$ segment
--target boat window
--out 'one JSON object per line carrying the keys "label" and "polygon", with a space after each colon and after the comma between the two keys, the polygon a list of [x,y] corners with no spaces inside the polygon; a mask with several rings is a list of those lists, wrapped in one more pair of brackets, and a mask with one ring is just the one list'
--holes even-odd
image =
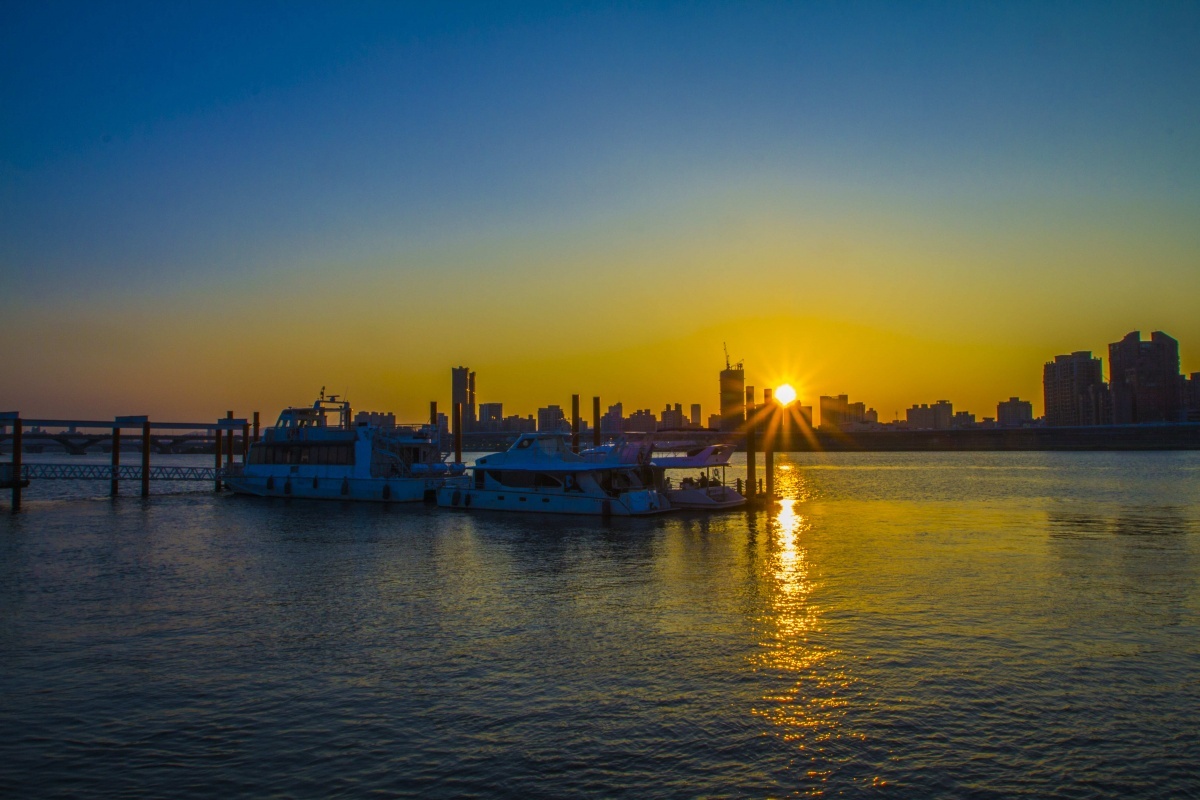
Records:
{"label": "boat window", "polygon": [[493,478],[505,486],[516,488],[532,488],[534,484],[534,473],[522,470],[505,470],[503,471],[489,471]]}
{"label": "boat window", "polygon": [[527,449],[532,445],[535,440],[533,439],[527,438],[518,442],[515,449]]}
{"label": "boat window", "polygon": [[545,473],[535,473],[534,482],[534,486],[541,488],[561,488],[563,484],[559,478],[551,474]]}

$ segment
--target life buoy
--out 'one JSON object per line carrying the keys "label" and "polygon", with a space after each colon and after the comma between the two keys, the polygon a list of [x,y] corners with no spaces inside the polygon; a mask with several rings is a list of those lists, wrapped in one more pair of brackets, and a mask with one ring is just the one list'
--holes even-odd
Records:
{"label": "life buoy", "polygon": [[275,487],[275,483],[274,476],[268,476],[266,483],[266,490],[273,491]]}
{"label": "life buoy", "polygon": [[464,500],[464,507],[470,507],[472,499],[471,494],[467,493]]}
{"label": "life buoy", "polygon": [[461,492],[456,489],[453,493],[451,499],[451,505],[456,507],[460,504],[461,498]]}
{"label": "life buoy", "polygon": [[318,489],[319,485],[319,481],[317,477],[313,477],[312,487],[314,490]]}

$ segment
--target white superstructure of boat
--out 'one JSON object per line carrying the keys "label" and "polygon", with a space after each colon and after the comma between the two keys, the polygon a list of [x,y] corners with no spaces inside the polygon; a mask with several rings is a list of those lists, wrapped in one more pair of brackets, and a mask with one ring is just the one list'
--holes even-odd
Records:
{"label": "white superstructure of boat", "polygon": [[646,482],[650,477],[649,465],[621,462],[615,458],[589,460],[571,450],[565,437],[560,434],[522,434],[507,451],[486,456],[475,461],[468,487],[445,486],[436,490],[439,507],[610,516],[637,516],[661,513],[670,509],[670,505],[660,492]]}
{"label": "white superstructure of boat", "polygon": [[[726,483],[725,468],[735,449],[732,444],[700,445],[688,442],[672,443],[654,443],[654,450],[650,457],[650,465],[657,478],[656,485],[675,509],[720,510],[740,507],[746,503],[746,498]],[[697,471],[686,476],[666,475],[667,471]]]}
{"label": "white superstructure of boat", "polygon": [[447,482],[465,484],[464,465],[443,463],[436,430],[429,426],[391,427],[352,423],[350,404],[333,396],[326,398],[323,393],[313,406],[285,408],[274,427],[266,429],[261,441],[250,444],[249,455],[240,473],[229,477],[227,483],[234,492],[259,496],[383,502],[417,502]]}

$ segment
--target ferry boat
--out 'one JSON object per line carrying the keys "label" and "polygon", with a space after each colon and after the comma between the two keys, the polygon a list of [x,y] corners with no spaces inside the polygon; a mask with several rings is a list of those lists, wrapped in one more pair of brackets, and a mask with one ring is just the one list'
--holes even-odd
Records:
{"label": "ferry boat", "polygon": [[[746,504],[746,498],[727,483],[725,477],[726,466],[735,449],[732,444],[656,443],[649,462],[656,477],[656,485],[676,509],[719,510],[737,508]],[[690,474],[676,481],[675,477],[666,475],[667,470],[698,470],[699,474],[694,477]]]}
{"label": "ferry boat", "polygon": [[258,496],[384,502],[418,502],[447,482],[466,483],[464,465],[443,463],[436,430],[429,426],[395,427],[353,423],[350,404],[334,395],[326,398],[323,392],[311,407],[291,407],[282,411],[274,427],[265,430],[262,440],[251,444],[247,460],[239,474],[231,475],[226,481],[234,492]]}
{"label": "ferry boat", "polygon": [[437,490],[438,507],[609,516],[642,516],[670,511],[670,504],[662,494],[650,484],[651,477],[648,465],[622,462],[613,457],[591,460],[573,452],[563,434],[529,433],[520,436],[507,451],[476,459],[468,486],[446,485]]}

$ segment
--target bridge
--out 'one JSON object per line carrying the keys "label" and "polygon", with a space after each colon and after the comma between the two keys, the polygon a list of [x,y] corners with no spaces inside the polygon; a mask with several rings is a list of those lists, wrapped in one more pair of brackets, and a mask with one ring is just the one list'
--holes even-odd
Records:
{"label": "bridge", "polygon": [[[0,466],[0,488],[12,490],[12,511],[19,511],[22,491],[33,480],[106,480],[110,482],[110,494],[116,497],[122,480],[140,481],[142,497],[149,496],[149,485],[152,480],[185,481],[212,481],[216,490],[223,488],[223,481],[242,466],[234,462],[237,453],[244,464],[250,443],[259,437],[259,413],[253,412],[253,422],[229,413],[213,422],[153,422],[146,416],[119,416],[111,420],[55,419],[22,418],[18,412],[0,412],[0,445],[7,442],[11,449],[11,461]],[[51,442],[60,445],[69,453],[82,454],[92,447],[102,447],[107,441],[111,460],[109,465],[63,464],[23,464],[23,454],[31,443],[34,448]],[[201,443],[214,454],[213,467],[151,466],[151,454],[178,452],[189,443]],[[121,465],[122,445],[137,442],[141,465]]]}

